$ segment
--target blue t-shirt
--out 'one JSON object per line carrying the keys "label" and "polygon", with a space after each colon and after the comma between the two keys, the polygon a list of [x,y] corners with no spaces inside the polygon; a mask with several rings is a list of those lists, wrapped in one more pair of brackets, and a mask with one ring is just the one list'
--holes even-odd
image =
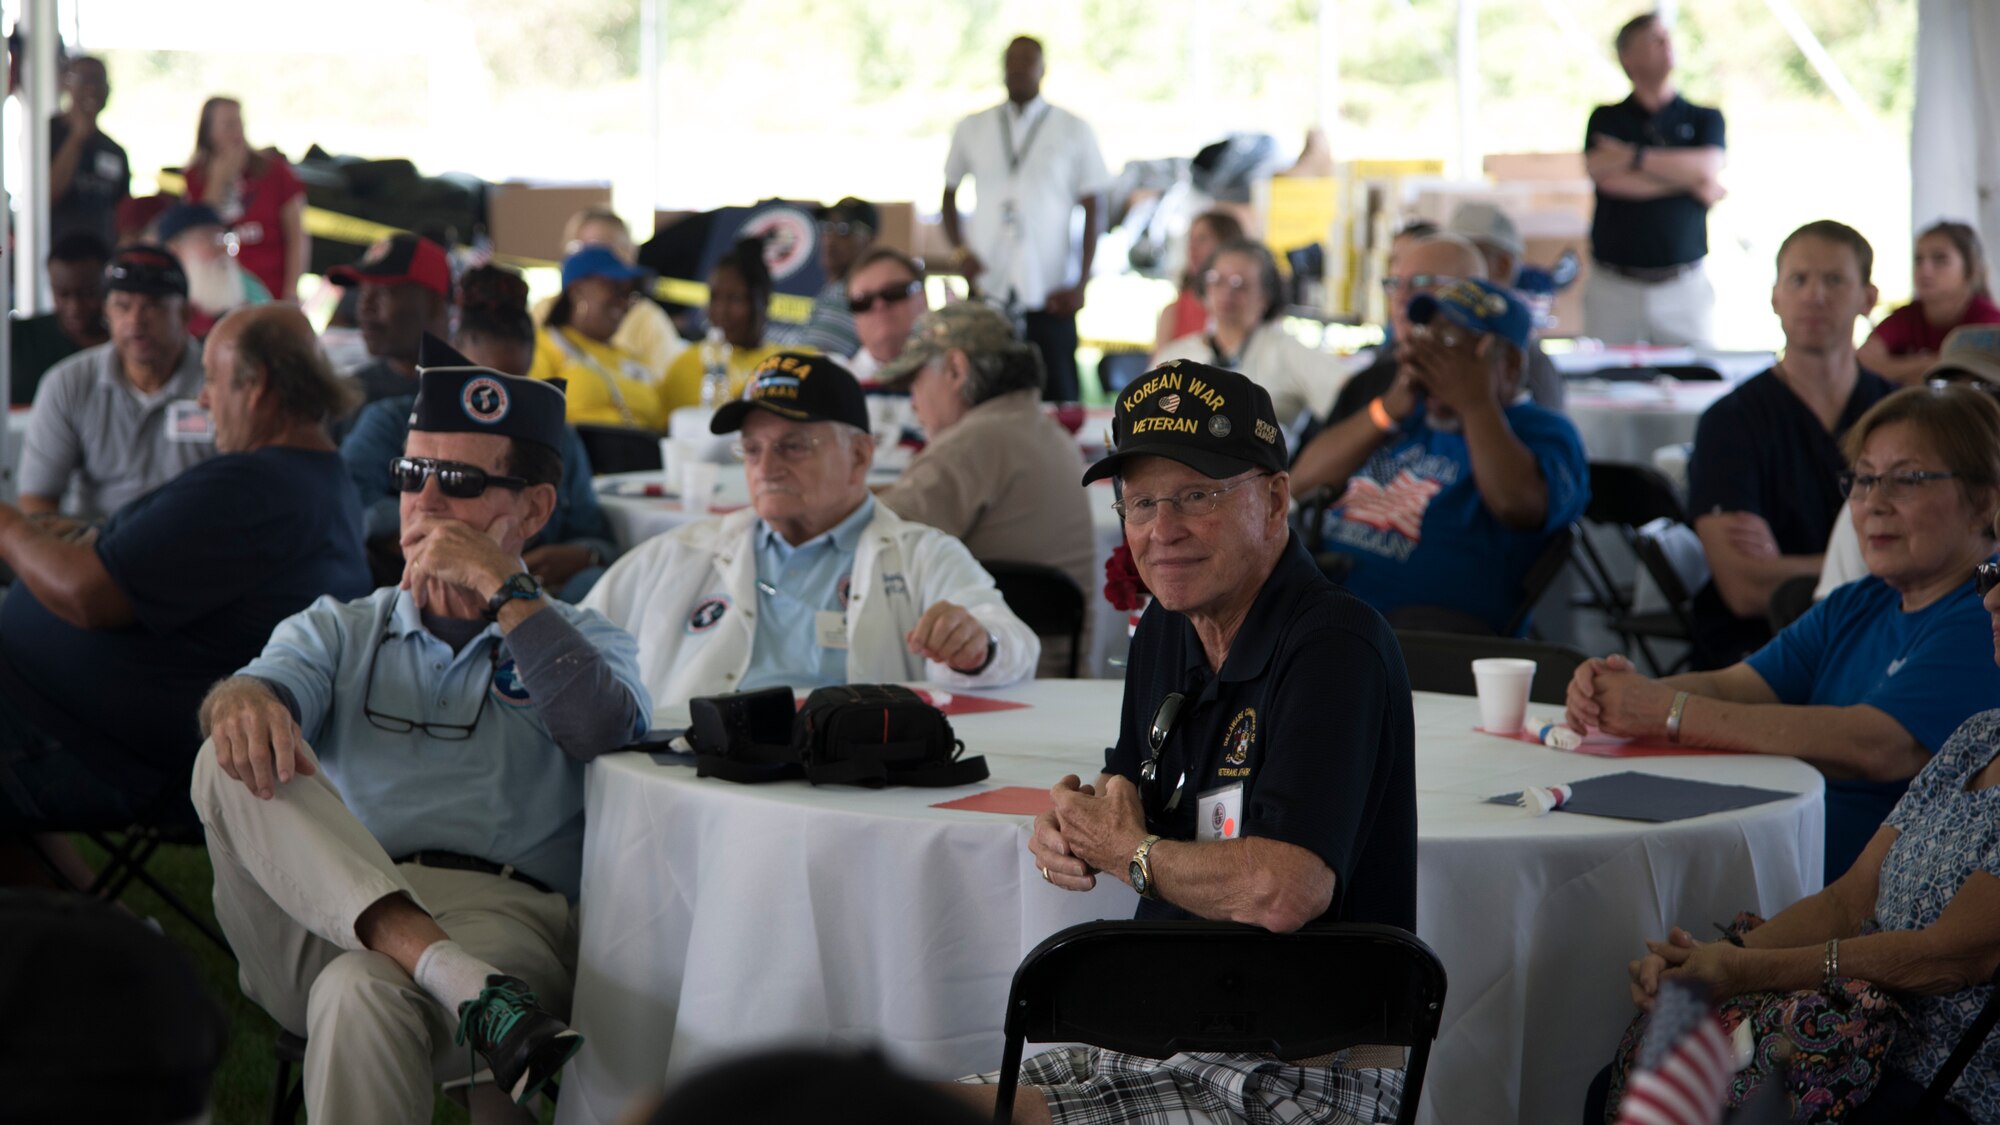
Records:
{"label": "blue t-shirt", "polygon": [[197,707],[209,687],[256,656],[278,623],[322,594],[353,598],[370,589],[358,506],[337,453],[269,447],[205,461],[122,508],[105,525],[94,549],[112,579],[131,604],[136,622],[120,629],[82,629],[61,620],[19,584],[0,604],[0,650],[31,715],[57,714],[50,733],[69,741],[101,739],[168,772],[187,773],[199,742]]}
{"label": "blue t-shirt", "polygon": [[[1969,877],[1981,871],[2000,878],[2000,785],[1968,790],[1965,785],[1992,760],[2000,746],[2000,711],[1987,711],[1974,716],[1954,733],[1915,779],[1886,822],[1900,834],[1882,862],[1874,919],[1887,931],[1911,931],[1933,926]],[[1897,1037],[1888,1059],[1891,1069],[1928,1086],[1986,1002],[1993,989],[1983,983],[1946,994],[1901,996],[1911,1027]],[[1951,1091],[1950,1100],[1980,1121],[2000,1120],[2000,1041],[1989,1036]]]}
{"label": "blue t-shirt", "polygon": [[1353,557],[1355,565],[1343,585],[1387,617],[1404,606],[1438,606],[1475,616],[1499,633],[1518,609],[1524,576],[1553,533],[1580,518],[1589,500],[1587,457],[1575,427],[1561,415],[1524,401],[1503,411],[1513,433],[1534,454],[1549,497],[1543,526],[1526,532],[1506,527],[1487,510],[1477,487],[1464,434],[1434,430],[1420,422],[1397,442],[1378,451],[1348,480],[1346,492],[1327,518],[1325,547]]}
{"label": "blue t-shirt", "polygon": [[[1873,576],[1841,586],[1746,661],[1785,704],[1827,706],[1871,705],[1887,714],[1933,754],[1968,717],[2000,700],[2000,670],[1992,658],[1991,619],[1968,581],[1931,605],[1911,614],[1900,610],[1900,594]],[[1829,883],[1849,868],[1907,788],[1908,780],[1884,781],[1827,778],[1825,876]]]}

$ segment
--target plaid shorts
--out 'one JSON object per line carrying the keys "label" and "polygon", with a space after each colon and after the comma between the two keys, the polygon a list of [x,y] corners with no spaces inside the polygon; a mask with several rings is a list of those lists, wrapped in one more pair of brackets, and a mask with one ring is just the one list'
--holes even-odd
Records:
{"label": "plaid shorts", "polygon": [[[1267,1055],[1189,1053],[1161,1060],[1081,1046],[1056,1049],[1023,1061],[1019,1084],[1041,1089],[1055,1125],[1369,1125],[1394,1121],[1400,1104],[1402,1070],[1289,1066]],[[978,1084],[998,1083],[997,1070],[960,1080]]]}

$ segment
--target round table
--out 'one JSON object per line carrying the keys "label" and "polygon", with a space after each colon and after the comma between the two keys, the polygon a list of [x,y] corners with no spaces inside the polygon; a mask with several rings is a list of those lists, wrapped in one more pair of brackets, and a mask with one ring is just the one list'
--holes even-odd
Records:
{"label": "round table", "polygon": [[[985,754],[994,775],[986,785],[937,790],[812,788],[801,782],[734,786],[633,753],[601,757],[589,767],[579,963],[572,1024],[589,1039],[565,1078],[559,1122],[610,1122],[635,1094],[689,1068],[772,1043],[875,1044],[921,1077],[946,1078],[998,1066],[1004,999],[1017,961],[1046,935],[1075,922],[1132,914],[1132,892],[1108,877],[1089,895],[1068,894],[1042,883],[1024,847],[1031,817],[940,809],[933,805],[999,786],[1047,787],[1063,774],[1094,775],[1118,724],[1121,685],[1104,681],[1035,681],[993,694],[1031,707],[953,717],[968,754]],[[1700,931],[1744,908],[1770,914],[1819,887],[1823,828],[1820,774],[1796,760],[1743,755],[1612,760],[1573,755],[1475,733],[1476,703],[1468,697],[1418,694],[1416,736],[1419,815],[1418,931],[1442,957],[1451,985],[1424,1097],[1426,1121],[1540,1122],[1573,1120],[1590,1075],[1608,1060],[1630,1012],[1623,967],[1643,941],[1677,924]],[[1659,826],[1559,813],[1542,818],[1483,802],[1487,795],[1630,769],[1768,787],[1796,795],[1781,801]]]}
{"label": "round table", "polygon": [[1687,382],[1669,380],[1644,383],[1572,383],[1568,390],[1565,411],[1577,428],[1589,460],[1652,465],[1654,452],[1664,446],[1692,442],[1702,412],[1733,388],[1727,382]]}
{"label": "round table", "polygon": [[[678,496],[679,482],[668,482],[660,471],[601,475],[594,479],[599,498],[618,544],[624,549],[692,521],[736,510],[749,504],[748,483],[740,465],[724,465],[709,510],[690,510]],[[1115,608],[1103,597],[1100,586],[1083,591],[1092,617],[1086,641],[1088,648],[1078,673],[1085,677],[1120,677],[1129,640],[1128,614]],[[1114,497],[1107,481],[1089,488],[1091,521],[1095,537],[1093,574],[1101,575],[1112,550],[1123,542],[1122,524],[1110,506]],[[886,469],[880,461],[868,479],[871,485],[891,484],[908,460],[905,455]]]}

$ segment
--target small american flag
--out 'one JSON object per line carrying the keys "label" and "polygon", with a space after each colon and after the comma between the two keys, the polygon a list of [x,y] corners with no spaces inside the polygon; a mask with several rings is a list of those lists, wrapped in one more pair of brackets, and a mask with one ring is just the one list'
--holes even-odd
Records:
{"label": "small american flag", "polygon": [[1431,500],[1444,487],[1439,482],[1418,477],[1405,468],[1392,478],[1386,487],[1368,477],[1353,476],[1337,507],[1343,509],[1342,518],[1383,530],[1392,530],[1413,541],[1419,540],[1423,516]]}
{"label": "small american flag", "polygon": [[1663,980],[1617,1119],[1617,1125],[1715,1125],[1722,1120],[1734,1071],[1732,1048],[1707,1000],[1707,989],[1691,981]]}

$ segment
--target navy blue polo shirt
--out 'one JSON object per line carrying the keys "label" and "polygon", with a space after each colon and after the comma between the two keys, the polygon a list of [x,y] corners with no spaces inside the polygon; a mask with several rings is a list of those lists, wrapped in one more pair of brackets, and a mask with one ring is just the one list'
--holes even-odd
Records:
{"label": "navy blue polo shirt", "polygon": [[[1689,465],[1689,513],[1694,521],[1715,511],[1756,513],[1769,523],[1781,554],[1800,555],[1823,554],[1844,503],[1836,479],[1848,466],[1839,444],[1846,431],[1874,404],[1897,388],[1879,376],[1863,369],[1831,433],[1808,406],[1771,369],[1756,376],[1710,406],[1700,420]],[[1706,664],[1716,667],[1731,665],[1772,638],[1765,618],[1738,618],[1731,612],[1711,582],[1698,592],[1693,607],[1694,624]]]}
{"label": "navy blue polo shirt", "polygon": [[[1169,840],[1195,840],[1199,794],[1241,783],[1241,836],[1280,840],[1318,855],[1336,873],[1335,896],[1319,922],[1372,922],[1415,930],[1416,831],[1412,703],[1404,662],[1391,630],[1377,612],[1324,577],[1294,535],[1253,603],[1219,672],[1211,673],[1199,638],[1188,618],[1155,605],[1147,610],[1132,641],[1118,745],[1108,752],[1106,769],[1138,784],[1146,805],[1148,831]],[[1150,756],[1149,733],[1161,702],[1175,690],[1187,697],[1161,749],[1155,783],[1141,782],[1140,763]],[[1193,916],[1164,901],[1141,900],[1137,918],[1185,919]],[[1183,775],[1186,787],[1176,811],[1163,808]]]}
{"label": "navy blue polo shirt", "polygon": [[157,767],[165,777],[186,776],[200,742],[196,712],[207,689],[257,656],[278,623],[324,594],[351,600],[372,587],[362,543],[359,506],[342,462],[335,452],[268,447],[207,460],[122,508],[105,524],[94,550],[135,613],[133,624],[117,629],[81,629],[56,616],[19,583],[0,605],[0,657],[6,665],[5,693],[73,752],[88,755],[100,742]]}
{"label": "navy blue polo shirt", "polygon": [[[1706,224],[1707,205],[1685,192],[1644,200],[1620,198],[1597,192],[1591,235],[1593,256],[1600,261],[1636,268],[1664,268],[1697,261],[1707,255]],[[1721,111],[1696,105],[1677,95],[1656,113],[1647,112],[1634,95],[1617,104],[1595,107],[1587,123],[1585,152],[1592,148],[1598,135],[1653,148],[1725,147],[1725,122]]]}

